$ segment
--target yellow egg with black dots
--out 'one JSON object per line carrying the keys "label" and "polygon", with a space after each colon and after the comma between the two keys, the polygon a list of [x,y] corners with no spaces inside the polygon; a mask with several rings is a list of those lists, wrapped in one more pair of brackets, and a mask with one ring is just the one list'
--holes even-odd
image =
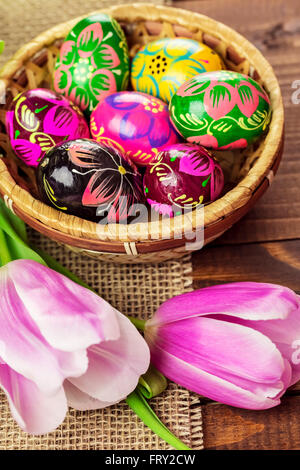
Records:
{"label": "yellow egg with black dots", "polygon": [[168,103],[174,94],[181,85],[192,77],[201,73],[206,72],[220,70],[225,68],[221,57],[212,49],[206,45],[197,41],[186,38],[164,38],[152,42],[146,45],[137,53],[132,62],[131,75],[132,85],[134,90],[152,95],[161,99]]}

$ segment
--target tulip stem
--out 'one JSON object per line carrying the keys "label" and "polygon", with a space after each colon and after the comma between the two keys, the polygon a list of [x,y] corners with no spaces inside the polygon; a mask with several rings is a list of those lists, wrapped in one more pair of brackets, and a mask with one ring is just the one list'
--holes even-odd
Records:
{"label": "tulip stem", "polygon": [[127,315],[127,317],[136,327],[138,329],[144,332],[145,326],[146,321],[138,318],[133,317],[129,315]]}
{"label": "tulip stem", "polygon": [[192,450],[178,438],[161,422],[139,390],[137,389],[127,397],[126,401],[129,406],[139,417],[144,423],[147,426],[155,433],[173,447],[178,450]]}

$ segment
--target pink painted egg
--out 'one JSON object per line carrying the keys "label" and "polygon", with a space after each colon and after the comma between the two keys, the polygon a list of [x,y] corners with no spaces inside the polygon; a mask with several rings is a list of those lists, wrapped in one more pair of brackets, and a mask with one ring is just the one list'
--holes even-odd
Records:
{"label": "pink painted egg", "polygon": [[189,209],[193,209],[202,204],[206,204],[213,201],[218,198],[223,188],[224,180],[223,172],[219,164],[208,150],[203,147],[196,144],[183,143],[167,146],[156,157],[147,168],[144,177],[144,192],[147,200],[150,205],[161,214],[172,216],[176,215],[177,209],[181,214],[182,208]]}
{"label": "pink painted egg", "polygon": [[47,151],[56,145],[69,140],[80,138],[90,138],[88,126],[82,113],[78,107],[73,104],[67,99],[51,90],[41,88],[29,90],[18,95],[14,99],[6,115],[6,126],[12,147],[17,156],[25,162],[28,166],[37,167],[39,163]]}
{"label": "pink painted egg", "polygon": [[146,166],[153,160],[160,149],[167,145],[175,144],[181,140],[170,121],[168,107],[164,102],[159,99],[143,93],[137,92],[124,91],[111,94],[103,99],[97,106],[92,113],[91,118],[91,133],[94,139],[101,143],[114,146],[128,157],[136,164],[142,166]]}

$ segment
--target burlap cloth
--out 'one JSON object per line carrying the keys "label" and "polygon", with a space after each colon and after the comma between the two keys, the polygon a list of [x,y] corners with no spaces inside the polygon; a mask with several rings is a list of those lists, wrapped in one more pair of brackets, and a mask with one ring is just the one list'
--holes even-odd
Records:
{"label": "burlap cloth", "polygon": [[[125,314],[137,315],[143,318],[149,317],[164,300],[174,295],[192,290],[192,268],[190,255],[178,261],[171,261],[160,264],[138,265],[120,265],[100,262],[72,253],[34,231],[29,230],[30,239],[98,291],[100,295]],[[142,423],[124,402],[106,409],[88,412],[79,412],[71,409],[62,425],[54,432],[44,436],[31,436],[22,432],[11,417],[5,396],[0,392],[0,450],[24,449],[29,450],[63,450],[96,449],[115,450],[146,449],[151,450],[169,449],[170,447],[148,429]],[[114,3],[127,3],[122,1],[68,0],[16,0],[12,3],[5,0],[0,0],[0,38],[5,41],[5,52],[0,58],[0,66],[22,45],[39,33],[60,22]],[[151,405],[164,423],[180,438],[188,445],[195,449],[203,448],[201,407],[198,397],[171,383],[167,390],[160,396],[150,401]]]}

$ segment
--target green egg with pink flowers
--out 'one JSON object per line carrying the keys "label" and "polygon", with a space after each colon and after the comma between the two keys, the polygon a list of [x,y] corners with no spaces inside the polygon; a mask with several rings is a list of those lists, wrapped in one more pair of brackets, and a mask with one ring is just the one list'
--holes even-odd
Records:
{"label": "green egg with pink flowers", "polygon": [[110,15],[99,13],[87,17],[78,22],[69,33],[62,44],[55,66],[53,85],[55,91],[68,98],[80,108],[88,118],[99,101],[109,94],[126,89],[129,77],[129,62],[128,47],[125,35],[119,23]]}
{"label": "green egg with pink flowers", "polygon": [[271,116],[270,100],[265,90],[253,79],[240,73],[229,71],[217,71],[200,74],[194,77],[182,85],[172,97],[169,107],[171,119],[176,129],[188,142],[195,143],[217,150],[225,150],[242,149],[253,143],[268,127]]}

